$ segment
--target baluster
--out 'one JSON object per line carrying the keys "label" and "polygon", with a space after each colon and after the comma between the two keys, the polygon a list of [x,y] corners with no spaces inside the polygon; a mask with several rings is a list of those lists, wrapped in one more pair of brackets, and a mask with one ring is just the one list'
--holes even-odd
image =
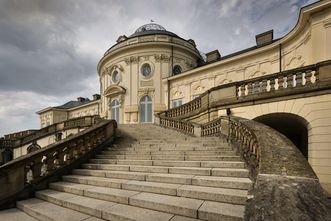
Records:
{"label": "baluster", "polygon": [[290,74],[287,76],[287,87],[292,88],[294,87],[293,84],[294,83],[293,80],[294,75]]}
{"label": "baluster", "polygon": [[242,90],[240,89],[243,87],[239,86],[237,89],[237,97],[239,97],[240,98],[242,94]]}
{"label": "baluster", "polygon": [[304,85],[302,85],[303,81],[302,83],[303,77],[303,76],[302,72],[298,72],[297,74],[296,72],[296,81],[295,79],[296,83],[296,87],[300,87]]}
{"label": "baluster", "polygon": [[297,73],[293,75],[292,78],[292,85],[293,89],[295,87],[297,87]]}
{"label": "baluster", "polygon": [[313,84],[315,84],[317,80],[317,72],[315,71],[310,72],[312,73],[311,77],[310,78],[310,82]]}
{"label": "baluster", "polygon": [[287,76],[283,76],[282,79],[282,85],[283,89],[286,89],[288,85],[287,81],[287,79],[288,81]]}
{"label": "baluster", "polygon": [[261,81],[260,84],[260,93],[268,92],[267,91],[267,80],[265,79]]}
{"label": "baluster", "polygon": [[278,91],[280,88],[281,83],[282,85],[282,81],[281,78],[280,80],[278,76],[276,79],[275,77],[274,83],[275,81],[274,86],[275,91]]}
{"label": "baluster", "polygon": [[31,184],[33,181],[33,171],[32,169],[33,165],[33,161],[31,162],[25,166],[25,182]]}

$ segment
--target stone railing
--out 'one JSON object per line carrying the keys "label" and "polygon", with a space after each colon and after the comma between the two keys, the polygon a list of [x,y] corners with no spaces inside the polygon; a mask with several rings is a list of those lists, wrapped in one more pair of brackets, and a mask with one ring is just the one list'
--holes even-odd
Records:
{"label": "stone railing", "polygon": [[251,128],[240,121],[241,118],[233,117],[220,117],[216,119],[207,123],[200,125],[201,129],[201,136],[217,136],[222,135],[226,136],[229,141],[234,141],[240,144],[241,155],[249,166],[251,170],[251,176],[252,178],[256,177],[260,159],[260,150],[257,137]]}
{"label": "stone railing", "polygon": [[[254,181],[254,185],[250,192],[254,197],[249,199],[246,204],[245,215],[245,220],[288,220],[290,216],[292,220],[313,220],[329,220],[324,217],[331,217],[331,203],[324,194],[323,190],[319,183],[318,179],[308,162],[299,150],[288,138],[271,128],[255,121],[237,117],[221,117],[201,125],[192,123],[195,136],[225,136],[239,154],[245,161],[247,166],[250,171],[250,177]],[[179,125],[182,120],[175,120]],[[184,132],[180,127],[175,129]],[[159,124],[163,126],[167,126],[167,124]],[[310,205],[308,210],[306,205]],[[172,125],[168,128],[174,128]]]}
{"label": "stone railing", "polygon": [[[0,140],[0,148],[13,148],[22,146],[40,138],[48,136],[52,134],[55,134],[56,132],[75,128],[85,128],[93,126],[98,118],[98,116],[83,116],[85,117],[81,117],[70,119],[69,120],[53,124],[49,126],[42,128],[39,130],[29,130],[30,132],[25,135],[23,135],[25,133],[19,132],[14,134],[6,135],[5,134],[5,138],[1,139]],[[23,136],[18,135],[22,133]],[[17,137],[16,139],[13,137]]]}
{"label": "stone railing", "polygon": [[174,119],[156,115],[155,118],[155,120],[160,126],[177,130],[183,133],[190,135],[194,135],[194,123],[193,123],[186,121],[182,121]]}
{"label": "stone railing", "polygon": [[115,121],[103,120],[91,127],[74,135],[36,151],[18,158],[0,167],[0,184],[2,189],[6,191],[0,191],[0,207],[3,207],[12,203],[16,200],[23,197],[23,198],[30,194],[31,189],[45,188],[49,182],[72,168],[98,150],[103,145],[107,143],[113,139],[115,135],[115,131],[117,126]]}
{"label": "stone railing", "polygon": [[38,130],[24,130],[26,131],[22,131],[14,133],[4,135],[4,139],[11,140],[9,139],[15,140],[13,139],[18,139],[20,138],[36,132]]}
{"label": "stone railing", "polygon": [[178,107],[170,109],[164,112],[159,113],[159,115],[172,118],[181,119],[188,118],[209,110],[223,106],[231,107],[231,105],[236,105],[240,103],[274,98],[276,97],[280,98],[293,95],[302,96],[309,96],[309,93],[313,93],[317,91],[327,90],[331,88],[331,60],[320,62],[320,63],[273,74],[263,76],[251,79],[218,86],[210,89],[205,92],[198,97],[191,101]]}

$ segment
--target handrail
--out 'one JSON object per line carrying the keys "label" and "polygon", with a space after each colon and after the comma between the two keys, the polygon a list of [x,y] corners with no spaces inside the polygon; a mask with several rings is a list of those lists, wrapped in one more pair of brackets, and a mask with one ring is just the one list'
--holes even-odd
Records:
{"label": "handrail", "polygon": [[[193,100],[180,106],[159,113],[158,115],[172,118],[181,119],[191,117],[210,109],[224,105],[236,104],[245,101],[251,101],[298,94],[307,93],[331,88],[331,77],[323,71],[322,68],[330,68],[331,64],[331,60],[327,60],[316,64],[267,75],[259,77],[214,87],[208,90]],[[322,74],[320,73],[322,69]]]}
{"label": "handrail", "polygon": [[194,124],[191,122],[178,120],[162,116],[160,116],[159,119],[160,126],[166,127],[167,128],[171,128],[190,135],[194,135]]}
{"label": "handrail", "polygon": [[[33,132],[26,134],[22,136],[17,136],[14,134],[18,134],[22,132],[20,132],[8,135],[8,136],[6,134],[4,138],[0,139],[0,147],[3,148],[14,148],[22,146],[29,143],[33,141],[57,132],[59,131],[77,128],[89,127],[95,124],[95,120],[99,117],[95,115],[92,116],[85,116],[71,119],[53,124],[38,130],[29,130]],[[9,139],[5,139],[8,137],[9,135]],[[10,137],[14,137],[13,139]],[[17,137],[17,139],[14,138]]]}
{"label": "handrail", "polygon": [[250,121],[245,119],[237,117],[228,117],[222,116],[214,120],[201,125],[201,136],[214,136],[222,134],[226,136],[229,141],[234,141],[240,143],[240,147],[242,151],[242,156],[251,169],[251,178],[255,179],[259,169],[261,152],[260,147],[257,136],[252,128],[245,124],[241,122],[241,120]]}
{"label": "handrail", "polygon": [[32,185],[35,186],[46,179],[48,179],[62,169],[77,161],[96,149],[102,144],[108,141],[115,136],[116,121],[112,120],[103,120],[91,127],[72,136],[66,138],[58,142],[41,149],[15,159],[0,167],[0,182],[4,191],[0,192],[0,204],[27,187]]}

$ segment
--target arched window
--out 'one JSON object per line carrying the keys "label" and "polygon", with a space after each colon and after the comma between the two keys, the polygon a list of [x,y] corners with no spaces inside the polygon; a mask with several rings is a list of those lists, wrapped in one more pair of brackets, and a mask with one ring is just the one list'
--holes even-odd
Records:
{"label": "arched window", "polygon": [[119,122],[119,113],[120,105],[119,101],[115,99],[115,101],[114,99],[111,103],[111,119],[117,120],[116,121],[118,124]]}
{"label": "arched window", "polygon": [[151,123],[152,121],[152,100],[149,96],[145,96],[141,98],[140,103],[140,122],[143,123]]}
{"label": "arched window", "polygon": [[182,70],[181,66],[177,65],[176,64],[173,68],[173,75],[176,75],[181,73],[182,71]]}

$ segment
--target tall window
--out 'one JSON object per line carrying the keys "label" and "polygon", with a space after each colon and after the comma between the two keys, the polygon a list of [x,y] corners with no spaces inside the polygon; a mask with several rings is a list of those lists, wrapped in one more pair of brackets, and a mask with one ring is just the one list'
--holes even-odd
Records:
{"label": "tall window", "polygon": [[119,122],[119,113],[120,105],[119,101],[115,99],[115,101],[114,99],[111,103],[111,119],[117,120],[116,121],[118,124]]}
{"label": "tall window", "polygon": [[152,121],[152,100],[149,96],[145,96],[141,98],[140,103],[140,122],[143,123],[151,123]]}
{"label": "tall window", "polygon": [[182,99],[175,99],[177,100],[173,100],[172,103],[172,107],[174,108],[179,106],[182,105]]}

